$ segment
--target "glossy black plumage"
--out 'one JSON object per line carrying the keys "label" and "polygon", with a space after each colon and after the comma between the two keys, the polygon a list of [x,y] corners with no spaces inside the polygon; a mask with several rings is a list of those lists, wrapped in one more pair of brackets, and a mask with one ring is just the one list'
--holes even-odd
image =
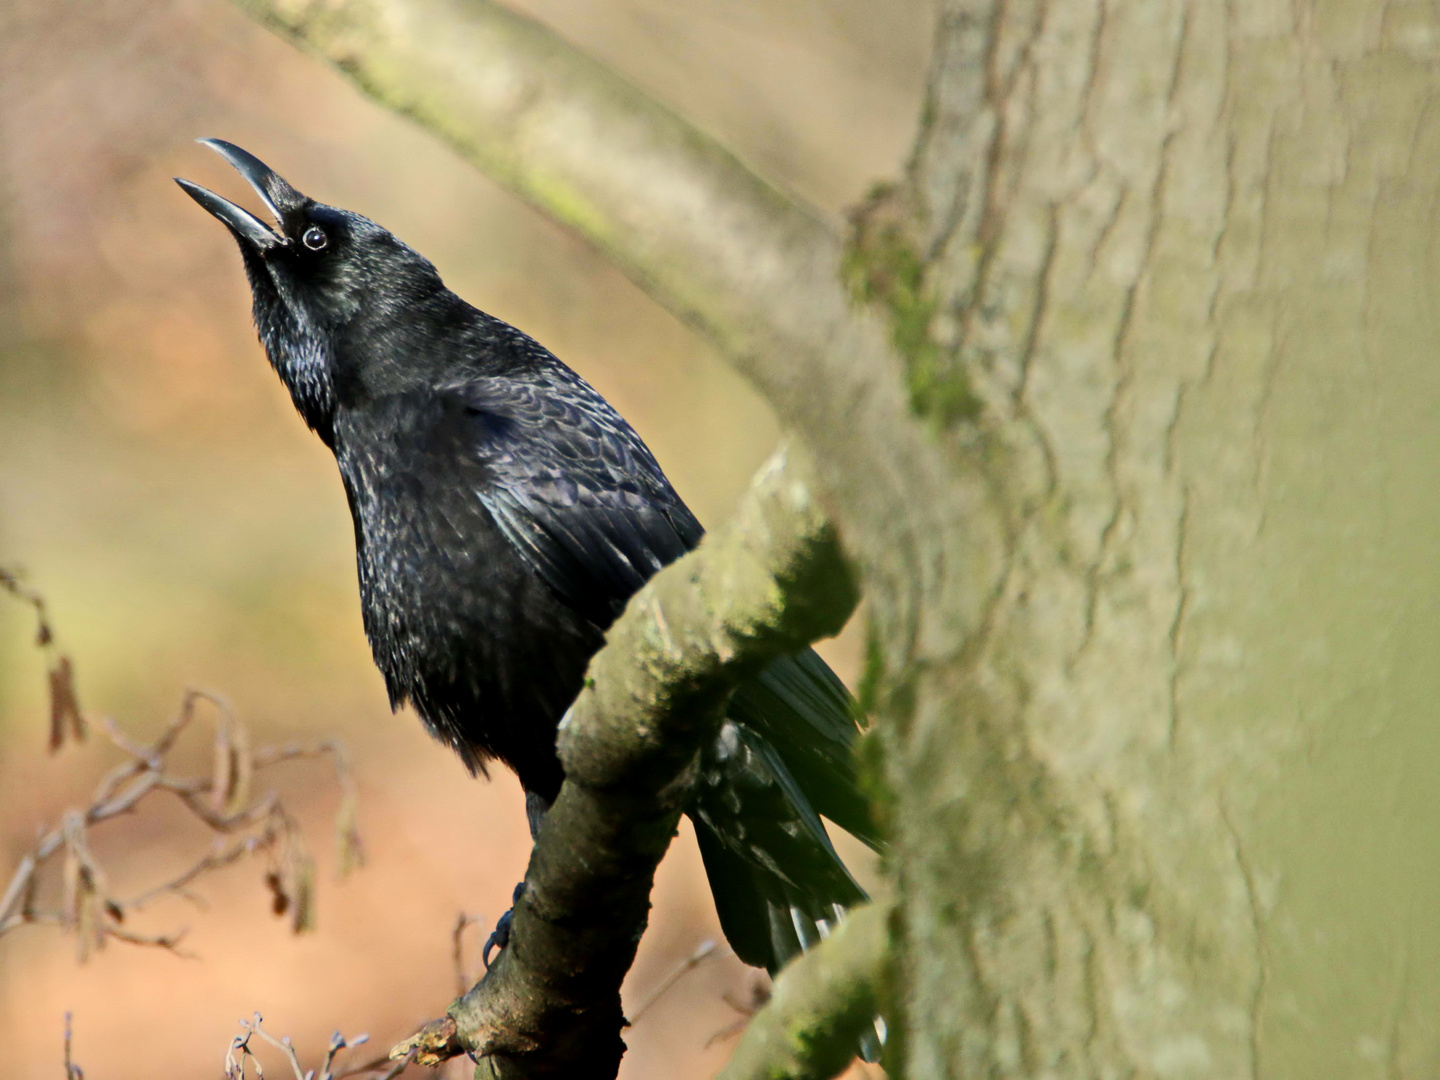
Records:
{"label": "glossy black plumage", "polygon": [[[557,722],[578,692],[587,663],[630,596],[656,571],[695,546],[703,532],[637,434],[589,385],[531,338],[449,293],[429,263],[368,219],[308,200],[243,150],[211,141],[255,187],[279,222],[278,233],[222,198],[182,181],[182,186],[236,234],[253,291],[256,324],[266,350],[302,415],[335,454],[353,515],[364,626],[394,706],[411,701],[431,731],[478,771],[495,758],[515,769],[535,808],[549,806],[563,780],[554,745]],[[691,812],[726,934],[743,960],[774,970],[863,896],[829,843],[820,813],[873,845],[876,836],[857,786],[850,752],[857,730],[849,695],[822,661],[809,651],[778,661],[736,692],[718,740],[705,750]]]}

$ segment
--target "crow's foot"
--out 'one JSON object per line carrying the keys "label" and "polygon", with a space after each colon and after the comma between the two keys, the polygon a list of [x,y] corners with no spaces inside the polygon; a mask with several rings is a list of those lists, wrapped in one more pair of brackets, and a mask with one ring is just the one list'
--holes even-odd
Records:
{"label": "crow's foot", "polygon": [[492,950],[503,949],[508,946],[513,918],[513,905],[519,902],[525,890],[525,885],[523,881],[516,886],[512,896],[512,908],[506,911],[498,920],[494,930],[487,939],[482,950],[482,960],[486,969],[490,968]]}

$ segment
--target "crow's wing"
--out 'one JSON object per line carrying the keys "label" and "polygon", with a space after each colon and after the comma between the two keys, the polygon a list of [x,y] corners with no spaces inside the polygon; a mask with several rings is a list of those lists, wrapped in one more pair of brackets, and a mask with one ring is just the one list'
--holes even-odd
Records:
{"label": "crow's wing", "polygon": [[[580,378],[562,367],[537,383],[498,378],[472,381],[463,388],[470,443],[485,467],[488,483],[479,496],[510,542],[561,598],[602,629],[609,626],[628,600],[654,573],[695,546],[704,533],[635,431]],[[811,649],[780,658],[735,692],[730,713],[772,742],[818,810],[873,847],[880,842],[866,802],[859,791],[852,751],[858,728],[851,700],[840,681]]]}
{"label": "crow's wing", "polygon": [[478,496],[510,543],[564,601],[602,629],[609,626],[630,598],[657,570],[696,546],[704,531],[673,489],[650,452],[631,427],[580,378],[564,370],[539,384],[499,378],[470,381],[461,391],[470,447],[485,468],[487,481]]}

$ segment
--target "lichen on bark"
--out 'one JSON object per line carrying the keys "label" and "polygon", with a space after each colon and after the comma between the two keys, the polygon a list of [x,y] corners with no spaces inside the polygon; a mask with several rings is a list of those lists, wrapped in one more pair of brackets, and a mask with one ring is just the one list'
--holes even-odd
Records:
{"label": "lichen on bark", "polygon": [[982,405],[971,389],[966,371],[955,355],[944,350],[931,333],[939,302],[926,281],[927,264],[910,229],[899,185],[879,183],[850,215],[851,230],[843,257],[841,273],[855,303],[876,305],[887,319],[893,346],[903,362],[912,411],[943,429],[977,418]]}

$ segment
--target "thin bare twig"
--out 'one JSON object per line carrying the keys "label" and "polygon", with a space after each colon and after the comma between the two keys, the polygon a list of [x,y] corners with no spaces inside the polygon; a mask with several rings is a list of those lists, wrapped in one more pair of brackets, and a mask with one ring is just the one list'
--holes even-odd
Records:
{"label": "thin bare twig", "polygon": [[58,649],[45,600],[40,592],[24,583],[19,572],[0,567],[0,588],[34,609],[37,621],[35,641],[46,657],[50,698],[49,750],[53,753],[61,749],[68,740],[84,741],[86,729],[74,685],[73,671],[70,658]]}
{"label": "thin bare twig", "polygon": [[463,933],[469,926],[480,925],[480,919],[462,911],[458,915],[451,937],[452,949],[452,965],[456,980],[457,996],[463,995],[471,984],[464,962],[463,949]]}
{"label": "thin bare twig", "polygon": [[[66,809],[59,823],[42,833],[20,860],[0,898],[0,935],[30,924],[60,925],[75,932],[81,960],[111,939],[177,952],[182,933],[146,934],[125,925],[127,917],[162,896],[173,895],[200,903],[188,887],[199,877],[263,852],[268,861],[267,881],[276,915],[288,914],[297,934],[312,926],[314,865],[301,831],[276,791],[253,793],[256,775],[280,763],[329,755],[334,761],[342,796],[336,822],[341,876],[362,862],[356,817],[357,789],[343,747],[333,739],[311,744],[292,743],[253,749],[250,734],[225,697],[192,688],[184,694],[180,708],[152,744],[132,739],[112,718],[103,718],[96,726],[124,759],[104,774],[85,806]],[[131,813],[157,792],[171,794],[214,835],[211,848],[179,873],[128,898],[116,896],[108,886],[108,876],[89,845],[90,830],[98,824]],[[214,716],[213,763],[211,775],[179,775],[168,770],[167,758],[181,736],[195,721],[204,704]],[[41,594],[0,567],[0,588],[35,608],[39,622],[37,644],[53,652],[54,635]],[[61,906],[48,908],[37,902],[42,878],[57,861],[60,865]],[[51,663],[52,711],[56,667]],[[67,716],[67,731],[82,732]],[[65,657],[65,679],[72,677]]]}
{"label": "thin bare twig", "polygon": [[688,957],[674,968],[641,1003],[629,1019],[630,1027],[637,1025],[649,1009],[654,1005],[689,973],[713,956],[733,955],[733,950],[727,948],[718,951],[714,939],[707,939]]}
{"label": "thin bare twig", "polygon": [[391,1061],[388,1052],[382,1052],[361,1063],[351,1065],[335,1074],[335,1080],[343,1080],[348,1077],[364,1075],[383,1071],[383,1077],[376,1079],[381,1080],[395,1076],[412,1062],[408,1059],[395,1063]]}
{"label": "thin bare twig", "polygon": [[704,1045],[707,1050],[715,1044],[729,1039],[741,1034],[758,1011],[768,1004],[771,998],[772,988],[770,980],[762,974],[752,978],[749,984],[750,997],[748,1002],[740,1002],[728,991],[721,995],[726,1004],[738,1014],[737,1020],[713,1033],[706,1041]]}
{"label": "thin bare twig", "polygon": [[251,1039],[257,1036],[283,1054],[296,1080],[343,1080],[348,1077],[379,1073],[373,1080],[393,1080],[413,1062],[413,1055],[394,1062],[384,1055],[337,1070],[337,1061],[342,1050],[359,1048],[370,1040],[366,1033],[347,1039],[338,1031],[333,1033],[319,1071],[303,1069],[296,1050],[289,1036],[276,1037],[264,1030],[262,1016],[256,1011],[251,1019],[239,1021],[241,1032],[232,1038],[225,1057],[225,1080],[248,1080],[247,1067],[253,1062],[257,1080],[263,1080],[264,1074],[260,1060],[250,1046]]}
{"label": "thin bare twig", "polygon": [[66,1080],[84,1080],[84,1074],[81,1068],[73,1063],[72,1056],[72,1012],[66,1011],[64,1019],[64,1061],[66,1072]]}
{"label": "thin bare twig", "polygon": [[418,1052],[412,1051],[392,1064],[377,1080],[393,1080],[401,1074],[408,1066],[414,1062]]}

